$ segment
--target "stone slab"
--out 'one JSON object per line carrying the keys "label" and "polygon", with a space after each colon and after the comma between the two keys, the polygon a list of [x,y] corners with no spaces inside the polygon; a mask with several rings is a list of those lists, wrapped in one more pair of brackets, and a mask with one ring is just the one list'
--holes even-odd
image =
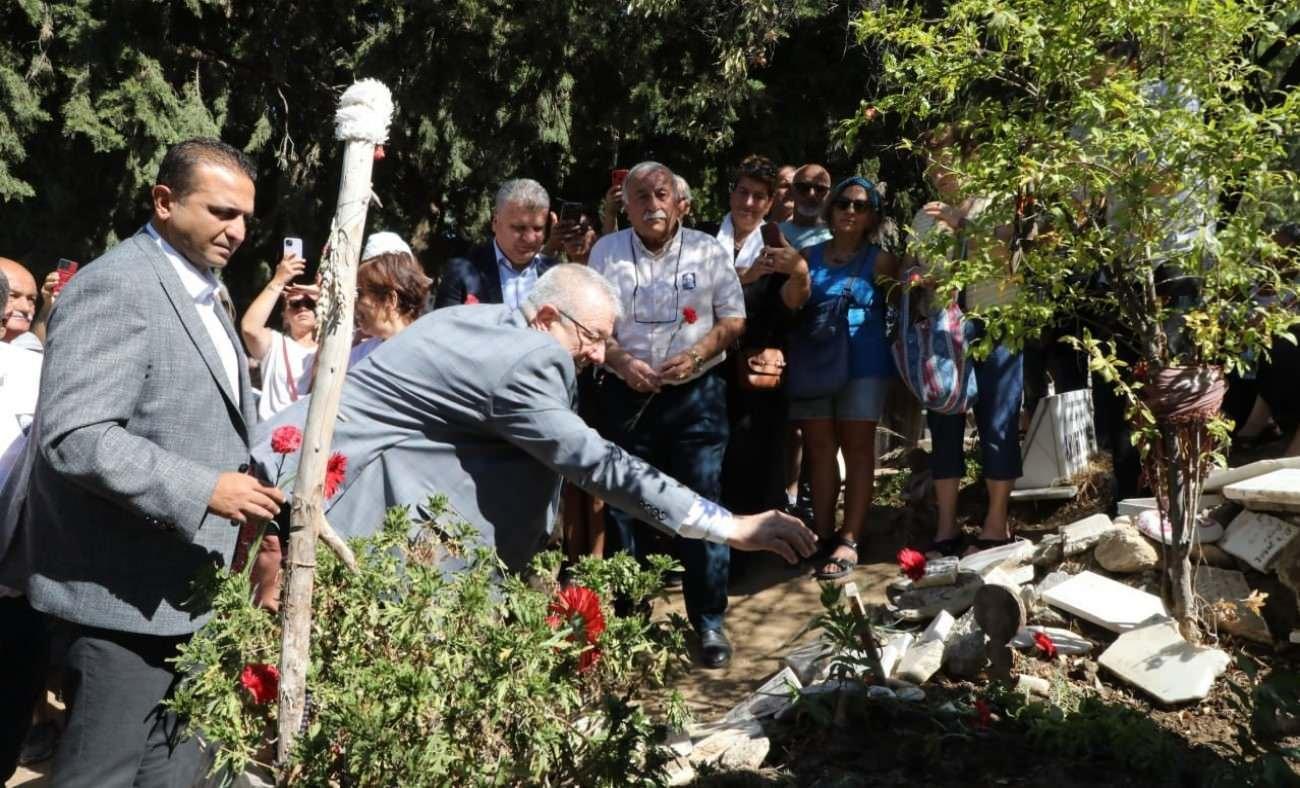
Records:
{"label": "stone slab", "polygon": [[1254,478],[1279,469],[1300,469],[1300,457],[1281,458],[1261,460],[1234,468],[1217,469],[1210,472],[1206,478],[1203,487],[1204,493],[1217,492],[1227,485]]}
{"label": "stone slab", "polygon": [[905,621],[928,621],[942,611],[947,611],[955,616],[959,615],[973,604],[975,594],[983,582],[983,578],[974,572],[960,571],[955,585],[920,589],[909,588],[900,592],[894,587],[887,589],[887,594],[890,598],[889,612]]}
{"label": "stone slab", "polygon": [[912,645],[903,656],[895,671],[895,675],[899,678],[920,684],[929,680],[942,666],[946,640],[951,636],[956,620],[946,611],[941,611],[920,637],[919,641]]}
{"label": "stone slab", "polygon": [[1018,565],[1030,561],[1034,553],[1034,544],[1026,540],[1019,539],[1009,544],[984,550],[960,558],[960,567],[963,572],[974,572],[981,575],[998,566],[1006,564]]}
{"label": "stone slab", "polygon": [[948,675],[957,678],[968,678],[977,675],[987,661],[985,650],[986,636],[975,619],[974,611],[970,610],[956,621],[946,643],[943,658],[943,668]]}
{"label": "stone slab", "polygon": [[1116,528],[1110,517],[1104,514],[1095,514],[1081,520],[1059,527],[1059,533],[1063,539],[1062,548],[1064,556],[1069,557],[1079,555],[1090,549],[1105,535]]}
{"label": "stone slab", "polygon": [[1237,516],[1228,527],[1219,545],[1224,551],[1244,561],[1252,567],[1262,572],[1270,571],[1279,555],[1300,533],[1300,528],[1288,522],[1268,514],[1246,510]]}
{"label": "stone slab", "polygon": [[1137,687],[1163,703],[1170,704],[1199,700],[1207,695],[1215,679],[1224,672],[1230,661],[1229,655],[1218,649],[1195,646],[1182,639],[1176,622],[1167,619],[1136,628],[1121,635],[1099,658],[1099,664],[1125,681]]}
{"label": "stone slab", "polygon": [[[1194,583],[1195,593],[1210,610],[1203,613],[1213,616],[1220,629],[1235,635],[1258,642],[1267,644],[1272,643],[1272,637],[1266,622],[1260,614],[1241,602],[1250,595],[1251,589],[1241,571],[1218,569],[1206,565],[1195,569]],[[1224,603],[1231,605],[1231,612],[1218,612],[1215,606]]]}
{"label": "stone slab", "polygon": [[915,637],[912,633],[902,633],[885,639],[880,654],[881,667],[884,675],[878,678],[883,681],[894,674],[894,670],[914,641]]}
{"label": "stone slab", "polygon": [[1118,516],[1124,516],[1135,517],[1144,511],[1157,509],[1156,499],[1152,497],[1150,498],[1133,498],[1121,500],[1116,504]]}
{"label": "stone slab", "polygon": [[785,667],[762,685],[752,694],[728,712],[724,717],[725,721],[731,722],[749,719],[761,719],[774,716],[780,713],[793,703],[794,698],[803,685],[793,669]]}
{"label": "stone slab", "polygon": [[756,769],[765,759],[770,748],[770,743],[761,724],[754,720],[744,720],[725,726],[696,743],[689,757],[690,765],[697,766],[708,764],[733,769]]}
{"label": "stone slab", "polygon": [[1006,564],[996,567],[985,574],[985,584],[996,582],[1003,585],[1012,586],[1020,586],[1032,582],[1035,576],[1035,568],[1032,562],[1013,566]]}
{"label": "stone slab", "polygon": [[1069,630],[1056,627],[1051,627],[1036,625],[1030,625],[1021,629],[1009,644],[1018,649],[1033,649],[1035,645],[1034,634],[1041,632],[1046,633],[1051,639],[1057,650],[1058,654],[1067,655],[1080,655],[1089,653],[1094,647],[1093,642]]}
{"label": "stone slab", "polygon": [[1043,601],[1114,632],[1121,633],[1131,630],[1154,616],[1167,616],[1167,612],[1160,598],[1089,571],[1084,571],[1042,593]]}
{"label": "stone slab", "polygon": [[1226,485],[1223,489],[1223,494],[1230,500],[1236,501],[1251,509],[1259,511],[1300,511],[1300,468],[1282,468],[1252,478]]}
{"label": "stone slab", "polygon": [[801,645],[790,651],[782,660],[783,666],[792,670],[802,684],[807,685],[824,678],[828,670],[834,650],[832,646],[824,640],[820,638],[809,643]]}
{"label": "stone slab", "polygon": [[1013,501],[1062,500],[1074,499],[1078,493],[1078,487],[1073,485],[1012,490],[1009,497]]}

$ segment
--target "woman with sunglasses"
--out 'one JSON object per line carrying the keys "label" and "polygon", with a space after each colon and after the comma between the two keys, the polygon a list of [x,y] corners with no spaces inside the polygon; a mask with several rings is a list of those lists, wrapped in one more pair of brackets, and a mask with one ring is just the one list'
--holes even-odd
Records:
{"label": "woman with sunglasses", "polygon": [[[849,575],[859,560],[858,543],[864,531],[873,495],[876,426],[882,415],[893,369],[886,340],[884,290],[876,285],[877,279],[897,277],[898,259],[880,248],[880,196],[873,181],[856,175],[841,182],[830,193],[824,214],[832,239],[805,250],[811,279],[811,294],[806,308],[847,295],[851,299],[848,311],[849,341],[848,380],[836,393],[817,399],[792,400],[789,415],[802,429],[805,459],[811,479],[814,525],[820,541],[829,551],[815,569],[818,579],[836,579]],[[843,452],[846,473],[843,527],[836,533],[835,518],[840,482],[837,454]]]}
{"label": "woman with sunglasses", "polygon": [[[293,280],[304,272],[306,261],[292,252],[285,252],[269,282],[249,306],[240,323],[241,332],[250,358],[257,359],[262,379],[258,407],[259,419],[266,420],[307,393],[310,381],[311,364],[317,350],[315,305],[319,289],[314,286],[294,284]],[[278,302],[282,306],[281,331],[268,328],[267,323]]]}

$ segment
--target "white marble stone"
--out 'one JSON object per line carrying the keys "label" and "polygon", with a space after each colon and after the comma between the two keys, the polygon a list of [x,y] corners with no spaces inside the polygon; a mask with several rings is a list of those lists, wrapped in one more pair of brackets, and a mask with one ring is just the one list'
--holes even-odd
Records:
{"label": "white marble stone", "polygon": [[759,687],[756,691],[732,709],[725,715],[724,720],[731,722],[748,719],[761,719],[777,715],[793,703],[794,698],[803,685],[799,678],[791,668],[786,667]]}
{"label": "white marble stone", "polygon": [[1223,489],[1224,495],[1230,500],[1236,501],[1251,509],[1259,511],[1300,511],[1300,468],[1285,468],[1272,471],[1252,478],[1226,485]]}
{"label": "white marble stone", "polygon": [[1050,697],[1051,691],[1051,683],[1047,679],[1036,676],[1022,674],[1017,677],[1015,689],[1027,695],[1037,695],[1045,698]]}
{"label": "white marble stone", "polygon": [[1121,500],[1117,504],[1117,516],[1124,516],[1135,517],[1144,511],[1157,509],[1156,499],[1152,497],[1150,498],[1133,498]]}
{"label": "white marble stone", "polygon": [[1060,527],[1059,532],[1063,539],[1062,551],[1066,558],[1082,554],[1094,546],[1103,536],[1116,528],[1110,517],[1104,514],[1095,514],[1081,520]]}
{"label": "white marble stone", "polygon": [[885,673],[878,679],[883,680],[892,676],[899,662],[913,643],[915,636],[911,633],[902,633],[885,639],[880,655],[881,670]]}
{"label": "white marble stone", "polygon": [[1043,632],[1050,637],[1059,654],[1066,655],[1082,655],[1090,652],[1094,646],[1092,642],[1069,630],[1056,627],[1048,627],[1036,625],[1029,625],[1024,628],[1010,641],[1010,645],[1019,649],[1033,649],[1036,644],[1033,636],[1039,632]]}
{"label": "white marble stone", "polygon": [[1270,571],[1278,556],[1300,533],[1300,528],[1273,515],[1247,510],[1242,512],[1232,521],[1219,545],[1227,553],[1241,559],[1257,570],[1264,572]]}
{"label": "white marble stone", "polygon": [[823,639],[819,638],[811,642],[798,646],[787,654],[782,661],[783,666],[791,669],[803,684],[810,684],[825,677],[833,654],[833,647]]}
{"label": "white marble stone", "polygon": [[985,583],[995,583],[1012,587],[1016,587],[1032,582],[1035,576],[1035,567],[1031,562],[1017,565],[1003,564],[988,571],[985,575]]}
{"label": "white marble stone", "polygon": [[984,574],[993,568],[1008,563],[1016,565],[1030,561],[1035,549],[1033,543],[1026,540],[1019,539],[1009,544],[980,551],[960,558],[960,567],[962,571],[968,571]]}
{"label": "white marble stone", "polygon": [[1042,599],[1051,605],[1115,632],[1126,632],[1155,616],[1167,616],[1163,602],[1155,596],[1086,570],[1042,593]]}
{"label": "white marble stone", "polygon": [[[1262,460],[1234,468],[1217,469],[1210,472],[1206,478],[1202,490],[1207,493],[1219,491],[1227,485],[1257,477],[1275,470],[1290,468],[1300,468],[1300,457],[1288,457]],[[1202,501],[1202,506],[1209,505],[1204,503],[1204,495]]]}
{"label": "white marble stone", "polygon": [[952,633],[955,623],[953,616],[946,611],[942,611],[931,623],[920,637],[919,641],[912,645],[903,656],[895,671],[896,677],[919,684],[929,680],[942,666],[946,640]]}
{"label": "white marble stone", "polygon": [[1125,681],[1141,689],[1163,703],[1171,704],[1201,699],[1207,695],[1215,679],[1224,672],[1230,661],[1229,655],[1218,649],[1194,646],[1181,637],[1176,622],[1166,619],[1134,629],[1121,635],[1099,658],[1099,664]]}
{"label": "white marble stone", "polygon": [[1016,501],[1051,500],[1067,500],[1076,497],[1078,493],[1078,487],[1073,485],[1066,486],[1054,486],[1013,490],[1010,495],[1011,500]]}
{"label": "white marble stone", "polygon": [[752,769],[761,765],[771,746],[761,724],[754,720],[743,720],[726,726],[712,733],[702,740],[696,743],[689,757],[689,762],[694,766],[713,764],[732,769]]}

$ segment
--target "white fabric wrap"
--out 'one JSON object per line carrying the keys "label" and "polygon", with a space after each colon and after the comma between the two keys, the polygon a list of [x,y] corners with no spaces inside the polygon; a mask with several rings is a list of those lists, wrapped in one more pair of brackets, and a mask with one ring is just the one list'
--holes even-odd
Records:
{"label": "white fabric wrap", "polygon": [[393,114],[393,104],[390,91],[382,82],[372,79],[364,79],[356,82],[347,89],[341,98],[335,119],[335,137],[342,141],[368,142],[375,145],[381,145],[387,141],[390,122]]}

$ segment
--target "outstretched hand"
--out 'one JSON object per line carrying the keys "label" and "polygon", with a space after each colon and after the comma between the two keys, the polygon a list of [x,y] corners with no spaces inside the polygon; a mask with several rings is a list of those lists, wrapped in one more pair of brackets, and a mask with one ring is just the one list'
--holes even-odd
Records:
{"label": "outstretched hand", "polygon": [[816,535],[793,516],[774,510],[758,514],[734,516],[734,527],[728,543],[732,548],[748,551],[767,551],[776,553],[792,564],[813,554],[817,541]]}

